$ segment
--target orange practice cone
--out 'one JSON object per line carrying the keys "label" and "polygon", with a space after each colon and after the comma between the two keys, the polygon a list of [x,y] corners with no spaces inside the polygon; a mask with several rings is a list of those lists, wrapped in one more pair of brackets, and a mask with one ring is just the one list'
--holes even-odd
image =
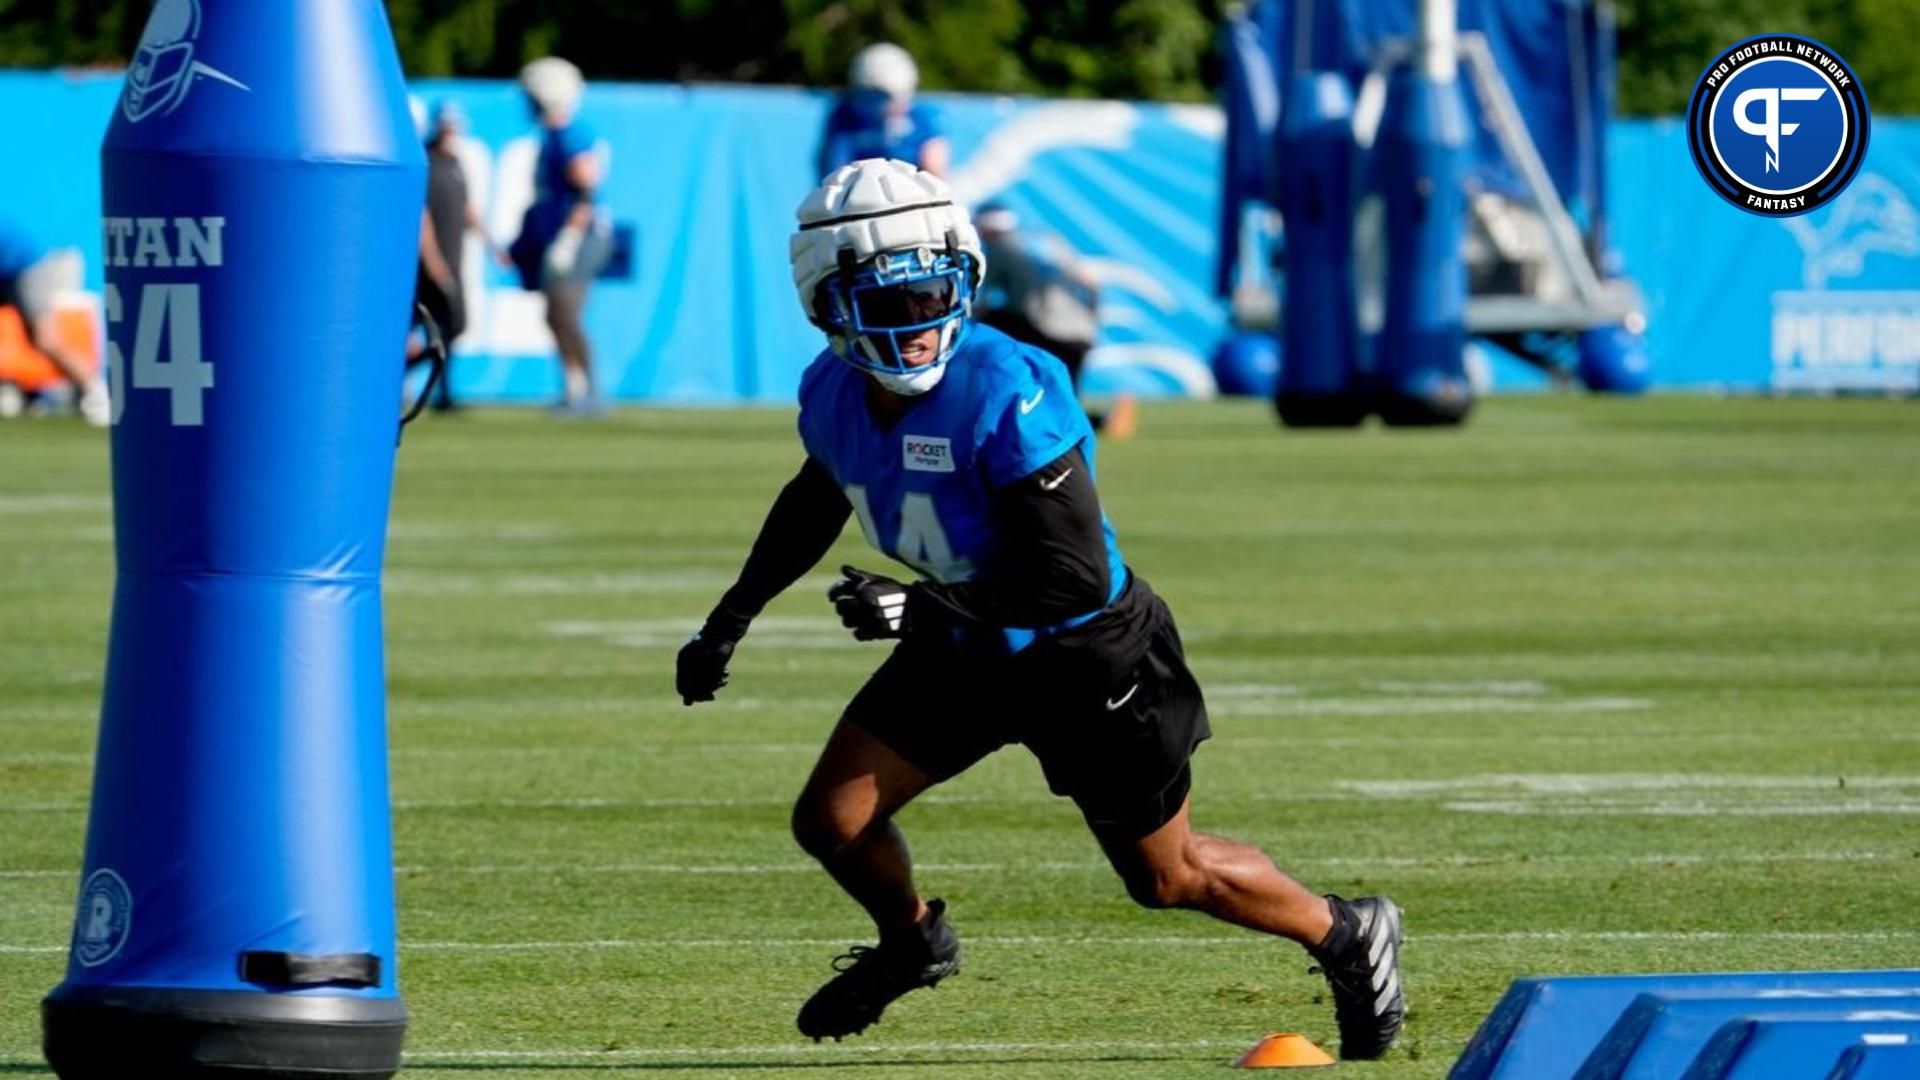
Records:
{"label": "orange practice cone", "polygon": [[1336,1064],[1335,1059],[1307,1038],[1297,1033],[1274,1033],[1264,1037],[1233,1064],[1237,1068],[1292,1068],[1329,1066]]}

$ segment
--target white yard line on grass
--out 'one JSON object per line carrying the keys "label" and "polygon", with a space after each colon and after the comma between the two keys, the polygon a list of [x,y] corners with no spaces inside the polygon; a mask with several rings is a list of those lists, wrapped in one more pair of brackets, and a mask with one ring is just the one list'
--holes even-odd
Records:
{"label": "white yard line on grass", "polygon": [[[566,596],[704,594],[729,586],[735,575],[718,571],[664,570],[618,572],[465,574],[453,572],[394,570],[385,574],[384,587],[393,594],[434,595]],[[674,644],[684,643],[698,625],[698,619],[672,620],[679,633]]]}
{"label": "white yard line on grass", "polygon": [[1332,786],[1376,798],[1432,798],[1446,795],[1511,791],[1544,795],[1589,795],[1619,792],[1663,792],[1705,790],[1797,790],[1830,791],[1853,789],[1920,789],[1920,775],[1875,775],[1853,776],[1793,774],[1621,773],[1505,773],[1422,780],[1335,780]]}
{"label": "white yard line on grass", "polygon": [[933,1042],[885,1043],[881,1042],[689,1047],[641,1047],[622,1049],[561,1048],[548,1050],[497,1050],[433,1049],[409,1050],[404,1057],[409,1065],[419,1067],[470,1061],[525,1061],[531,1063],[555,1059],[618,1062],[624,1059],[639,1060],[687,1057],[835,1057],[898,1054],[1001,1054],[1083,1052],[1151,1052],[1244,1049],[1251,1040],[1197,1040],[1177,1041],[1129,1040],[1066,1040],[1019,1042]]}
{"label": "white yard line on grass", "polygon": [[[1365,735],[1248,735],[1229,731],[1216,734],[1209,746],[1227,749],[1377,747],[1402,750],[1425,745],[1463,746],[1487,743],[1511,744],[1518,738],[1530,744],[1604,743],[1615,749],[1637,742],[1704,745],[1753,745],[1793,737],[1771,732],[1702,732],[1605,729],[1519,734],[1510,731],[1397,733]],[[546,746],[402,746],[391,751],[394,759],[503,759],[630,756],[654,758],[735,753],[817,755],[825,740],[809,740]],[[1374,798],[1421,798],[1420,792],[1393,793],[1391,785],[1435,787],[1429,798],[1477,790],[1459,781],[1338,781],[1337,784]],[[92,752],[30,752],[21,754],[0,754],[0,765],[90,765]],[[795,716],[832,711],[837,705],[738,699],[719,703],[727,709],[744,711],[790,709]],[[1820,739],[1846,738],[1887,743],[1920,742],[1920,732],[1864,731],[1822,732]],[[398,706],[393,719],[397,725],[425,716],[458,716],[464,708],[456,705]],[[1840,787],[1835,776],[1823,776],[1795,786]],[[1308,715],[1312,710],[1290,712],[1247,712],[1246,716]],[[1582,706],[1564,711],[1613,711],[1613,705]],[[639,712],[629,706],[609,706],[594,712]],[[0,723],[25,718],[0,708]],[[1385,714],[1414,715],[1421,709],[1381,710]],[[1557,711],[1553,709],[1502,708],[1502,712]],[[1446,714],[1453,710],[1439,709],[1429,714]],[[73,717],[79,718],[85,710],[73,710]]]}
{"label": "white yard line on grass", "polygon": [[1444,803],[1445,809],[1458,812],[1512,816],[1591,817],[1816,817],[1870,815],[1912,816],[1920,813],[1920,801],[1895,801],[1875,800],[1823,803],[1769,803],[1735,804],[1705,801],[1685,802],[1589,801],[1554,803],[1523,800],[1476,800]]}
{"label": "white yard line on grass", "polygon": [[[697,620],[676,617],[659,619],[615,621],[564,621],[546,624],[545,630],[551,636],[564,639],[585,639],[632,648],[680,649],[698,628]],[[865,644],[851,638],[837,620],[823,617],[785,616],[763,616],[755,620],[753,639],[758,648],[801,650],[867,648]],[[699,582],[697,588],[709,588],[711,583]]]}
{"label": "white yard line on grass", "polygon": [[[1879,942],[1920,940],[1920,930],[1884,931],[1622,931],[1522,930],[1518,931],[1417,932],[1409,936],[1409,944],[1472,944],[1551,941],[1571,943],[1745,941]],[[651,939],[593,939],[565,941],[489,942],[424,941],[402,943],[403,951],[474,953],[601,949],[748,948],[818,948],[843,947],[848,943],[840,937],[800,938],[667,938]],[[1260,938],[1250,933],[1227,936],[1173,935],[1149,936],[1034,935],[968,936],[967,945],[990,947],[1175,947],[1244,947]]]}
{"label": "white yard line on grass", "polygon": [[[1920,862],[1913,850],[1816,852],[1575,854],[1528,856],[1457,853],[1426,856],[1307,856],[1286,858],[1287,866],[1360,870],[1450,870],[1478,867],[1506,868],[1588,866],[1606,867],[1752,865],[1841,863],[1848,864]],[[766,876],[818,873],[817,864],[796,861],[777,863],[666,863],[644,862],[585,863],[521,863],[453,865],[400,864],[395,873],[414,876]],[[1009,862],[920,862],[915,867],[924,873],[1001,875],[1023,873],[1111,873],[1105,861],[1037,860]],[[79,868],[0,870],[0,880],[77,879]]]}
{"label": "white yard line on grass", "polygon": [[83,511],[104,511],[110,509],[111,504],[108,496],[103,494],[61,493],[48,493],[29,495],[0,495],[0,513],[41,513]]}
{"label": "white yard line on grass", "polygon": [[1382,801],[1422,801],[1441,799],[1444,809],[1459,812],[1515,816],[1768,817],[1805,817],[1920,814],[1920,775],[1896,775],[1652,773],[1523,773],[1478,775],[1428,780],[1334,781],[1334,787]]}
{"label": "white yard line on grass", "polygon": [[[1257,700],[1231,699],[1209,705],[1210,712],[1225,717],[1395,716],[1534,713],[1593,713],[1639,711],[1653,708],[1655,703],[1645,698],[1605,697],[1550,699],[1513,696],[1423,698],[1410,696],[1374,698],[1293,698]],[[1501,738],[1513,738],[1511,733],[1502,733]]]}
{"label": "white yard line on grass", "polygon": [[[1869,943],[1920,941],[1920,930],[1801,931],[1685,931],[1519,930],[1515,931],[1467,931],[1414,933],[1409,942],[1415,945],[1467,945],[1534,942],[1588,943],[1631,942],[1659,943],[1723,941]],[[622,938],[485,942],[455,941],[402,941],[402,952],[469,953],[674,949],[844,948],[848,942],[844,937],[790,938],[707,938],[666,937],[649,939]],[[1023,935],[967,937],[968,946],[1021,948],[1054,947],[1075,949],[1093,947],[1243,948],[1260,938],[1250,932],[1232,936],[1169,935],[1161,936]],[[0,944],[0,954],[51,954],[67,952],[67,945]]]}

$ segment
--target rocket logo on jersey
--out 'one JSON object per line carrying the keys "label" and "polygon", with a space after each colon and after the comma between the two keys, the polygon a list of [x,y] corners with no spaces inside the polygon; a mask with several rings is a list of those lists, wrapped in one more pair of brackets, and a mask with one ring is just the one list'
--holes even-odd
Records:
{"label": "rocket logo on jersey", "polygon": [[121,103],[127,121],[137,123],[152,115],[172,113],[183,103],[195,80],[204,75],[243,90],[251,90],[244,83],[195,59],[196,41],[201,24],[197,0],[159,0],[153,9],[129,70]]}
{"label": "rocket logo on jersey", "polygon": [[946,437],[933,437],[909,434],[903,437],[903,467],[909,471],[941,473],[951,473],[955,471],[950,439]]}
{"label": "rocket logo on jersey", "polygon": [[83,967],[97,967],[116,956],[126,943],[131,923],[132,899],[130,890],[122,878],[111,869],[102,868],[94,871],[86,880],[81,891],[71,956]]}

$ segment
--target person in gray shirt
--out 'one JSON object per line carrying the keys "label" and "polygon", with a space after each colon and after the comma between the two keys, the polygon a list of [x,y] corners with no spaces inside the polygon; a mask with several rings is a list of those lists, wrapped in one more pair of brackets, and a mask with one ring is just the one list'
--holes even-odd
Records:
{"label": "person in gray shirt", "polygon": [[[1080,258],[1065,242],[1052,235],[1021,231],[1017,214],[1003,204],[990,202],[979,207],[974,219],[986,252],[986,279],[981,292],[982,321],[1021,341],[1038,346],[1063,360],[1077,390],[1085,360],[1099,332],[1099,282]],[[1109,437],[1128,438],[1136,426],[1134,402],[1129,395],[1120,395],[1109,412],[1088,414],[1096,429]]]}
{"label": "person in gray shirt", "polygon": [[[449,349],[467,326],[463,271],[464,240],[469,229],[478,234],[497,260],[505,257],[487,235],[469,192],[466,176],[457,152],[458,141],[467,129],[466,115],[456,102],[442,100],[433,107],[425,134],[428,164],[428,186],[425,214],[422,221],[421,256],[415,296],[435,320]],[[436,411],[455,411],[449,376],[438,380],[431,404]]]}

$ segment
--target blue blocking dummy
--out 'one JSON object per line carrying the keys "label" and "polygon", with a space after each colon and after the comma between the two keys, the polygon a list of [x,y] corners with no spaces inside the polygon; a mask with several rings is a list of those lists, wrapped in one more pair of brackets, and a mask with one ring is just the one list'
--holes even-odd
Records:
{"label": "blue blocking dummy", "polygon": [[153,8],[106,135],[102,156],[117,576],[91,815],[67,979],[43,1002],[45,1054],[65,1080],[141,1077],[384,1078],[398,1069],[406,1015],[398,993],[386,758],[380,578],[425,175],[387,18],[379,0],[160,0]]}
{"label": "blue blocking dummy", "polygon": [[1286,226],[1286,269],[1283,298],[1283,356],[1274,403],[1281,419],[1287,426],[1353,426],[1363,422],[1369,410],[1369,396],[1359,368],[1359,335],[1353,255],[1354,148],[1352,134],[1353,94],[1344,76],[1329,72],[1302,72],[1289,83],[1282,107],[1277,157],[1279,204]]}
{"label": "blue blocking dummy", "polygon": [[1438,77],[1416,65],[1397,69],[1389,78],[1387,103],[1375,149],[1375,166],[1386,208],[1387,258],[1385,312],[1374,354],[1378,393],[1376,405],[1383,422],[1394,425],[1458,424],[1470,410],[1474,396],[1464,368],[1467,273],[1463,249],[1466,208],[1463,187],[1470,130],[1457,76]]}

